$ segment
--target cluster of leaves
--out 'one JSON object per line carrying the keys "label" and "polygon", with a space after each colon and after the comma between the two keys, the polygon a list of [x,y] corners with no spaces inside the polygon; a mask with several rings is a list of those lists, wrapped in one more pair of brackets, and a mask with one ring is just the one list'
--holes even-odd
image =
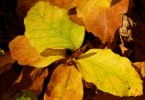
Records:
{"label": "cluster of leaves", "polygon": [[[49,65],[56,61],[61,61],[61,64],[57,66],[57,67],[52,74],[51,78],[44,92],[44,100],[51,100],[62,99],[67,100],[71,98],[73,100],[75,99],[80,100],[83,98],[83,80],[88,83],[92,83],[100,90],[104,92],[110,93],[117,96],[137,96],[142,95],[143,89],[142,85],[142,81],[138,74],[132,66],[130,61],[126,57],[122,57],[117,54],[113,53],[110,49],[89,49],[86,53],[82,54],[85,50],[86,46],[81,47],[85,36],[85,31],[92,32],[95,36],[99,37],[102,42],[112,42],[114,39],[114,35],[117,29],[121,26],[122,22],[122,14],[126,13],[128,8],[128,4],[129,0],[101,0],[103,1],[95,0],[70,0],[66,1],[62,0],[46,0],[42,1],[36,0],[32,7],[30,9],[24,21],[25,25],[25,35],[18,36],[10,42],[9,46],[11,53],[12,57],[17,60],[20,65],[27,65],[35,67],[30,73],[31,79],[32,77],[34,81],[30,88],[24,88],[26,89],[33,90],[38,96],[42,91],[44,78],[48,76],[49,74],[48,70],[45,68],[46,66],[51,67]],[[24,77],[26,72],[24,68],[21,74],[17,80],[16,80],[14,85],[22,81],[22,77]],[[69,10],[75,7],[77,14],[73,15],[72,14],[68,15]],[[72,55],[66,58],[66,49],[73,51]]]}

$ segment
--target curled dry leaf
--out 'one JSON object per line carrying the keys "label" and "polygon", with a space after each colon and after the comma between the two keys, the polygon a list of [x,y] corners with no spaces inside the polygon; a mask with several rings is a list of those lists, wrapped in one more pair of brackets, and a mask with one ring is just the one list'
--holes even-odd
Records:
{"label": "curled dry leaf", "polygon": [[72,65],[73,66],[64,65],[66,64],[62,64],[60,65],[55,69],[53,73],[50,81],[47,87],[47,89],[44,96],[44,100],[82,100],[83,94],[83,90],[82,77],[78,70]]}
{"label": "curled dry leaf", "polygon": [[[64,50],[60,50],[58,53],[58,50],[50,49],[49,50],[47,49],[46,51],[42,52],[42,55],[37,52],[36,49],[29,44],[29,39],[27,37],[23,36],[17,36],[15,39],[10,42],[9,46],[13,59],[17,60],[20,65],[27,65],[37,67],[44,67],[52,63],[57,60],[64,58],[65,53]],[[45,53],[47,56],[48,57],[41,56]]]}
{"label": "curled dry leaf", "polygon": [[17,79],[14,83],[11,89],[22,90],[29,90],[34,92],[37,96],[40,95],[40,94],[42,91],[45,77],[49,76],[48,75],[48,69],[46,68],[41,68],[40,70],[40,68],[24,67],[21,73]]}
{"label": "curled dry leaf", "polygon": [[97,36],[104,42],[110,42],[114,39],[114,35],[117,29],[121,26],[122,22],[122,14],[126,13],[128,9],[128,4],[129,0],[121,0],[120,2],[114,3],[112,6],[111,3],[116,0],[76,0],[76,8],[78,16],[79,17],[84,21],[87,31],[91,32],[96,36]]}

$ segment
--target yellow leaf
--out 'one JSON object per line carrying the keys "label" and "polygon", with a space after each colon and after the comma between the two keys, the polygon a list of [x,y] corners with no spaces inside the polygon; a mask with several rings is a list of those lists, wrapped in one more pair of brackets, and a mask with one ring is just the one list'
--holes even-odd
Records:
{"label": "yellow leaf", "polygon": [[55,69],[53,73],[50,81],[47,87],[47,90],[44,96],[44,100],[82,100],[83,94],[83,90],[82,77],[78,70],[72,65],[73,66],[64,65],[66,64],[62,64],[60,65]]}
{"label": "yellow leaf", "polygon": [[92,49],[90,50],[81,56],[80,57],[77,61],[78,65],[78,68],[82,75],[85,81],[93,83],[97,86],[97,88],[105,92],[107,92],[117,96],[135,96],[142,95],[143,92],[142,81],[140,78],[140,77],[133,67],[132,67],[131,63],[127,58],[119,56],[118,54],[114,54],[110,49],[103,49],[105,50],[99,49]]}
{"label": "yellow leaf", "polygon": [[85,31],[84,26],[79,26],[78,24],[74,23],[70,20],[68,14],[67,16],[68,11],[65,9],[59,8],[56,6],[51,5],[49,2],[38,1],[40,2],[36,3],[33,7],[32,6],[27,15],[27,16],[24,21],[26,30],[25,33],[25,34],[29,39],[30,43],[37,51],[39,53],[43,51],[48,48],[57,49],[69,49],[73,51],[74,50],[79,49],[82,44],[84,37],[85,34],[84,33]]}
{"label": "yellow leaf", "polygon": [[[13,59],[17,60],[20,65],[27,65],[37,67],[45,67],[50,64],[57,60],[64,58],[65,53],[64,53],[63,49],[61,52],[57,53],[59,52],[55,52],[59,50],[49,49],[49,51],[46,51],[49,52],[49,56],[48,53],[47,52],[47,56],[46,58],[46,56],[42,56],[43,54],[42,52],[42,55],[40,55],[36,50],[36,49],[29,44],[29,39],[26,37],[22,35],[23,36],[18,36],[13,40],[10,42],[9,46]],[[44,53],[46,53],[46,52],[45,50]]]}
{"label": "yellow leaf", "polygon": [[84,22],[84,26],[86,27],[87,31],[91,32],[96,36],[97,36],[104,42],[109,42],[113,41],[114,37],[114,35],[117,29],[121,26],[122,22],[122,14],[126,13],[128,9],[128,4],[129,0],[122,0],[119,2],[118,2],[111,6],[111,3],[116,0],[76,0],[76,8],[78,16],[80,19],[81,17]]}

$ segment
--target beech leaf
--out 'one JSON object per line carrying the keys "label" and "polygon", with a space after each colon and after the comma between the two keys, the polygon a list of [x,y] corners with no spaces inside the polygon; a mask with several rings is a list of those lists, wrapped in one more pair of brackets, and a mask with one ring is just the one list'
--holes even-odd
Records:
{"label": "beech leaf", "polygon": [[[57,60],[59,60],[63,58],[64,58],[65,53],[64,50],[60,50],[59,52],[59,50],[49,49],[49,52],[48,50],[43,52],[42,51],[42,55],[36,51],[36,49],[29,44],[29,39],[25,36],[21,35],[23,36],[18,36],[13,40],[10,42],[9,46],[11,53],[13,59],[17,60],[20,65],[27,65],[37,67],[45,67]],[[43,56],[44,54],[43,53],[47,54],[44,56]]]}
{"label": "beech leaf", "polygon": [[[90,50],[81,56],[80,57],[77,61],[78,63],[78,68],[82,75],[85,81],[90,82],[95,84],[97,88],[105,92],[110,93],[117,96],[135,96],[142,95],[143,92],[142,81],[140,78],[140,77],[133,67],[132,67],[131,63],[127,58],[119,56],[118,54],[114,54],[110,49],[103,49],[105,50],[99,49],[92,49]],[[92,55],[93,54],[95,55]]]}
{"label": "beech leaf", "polygon": [[60,65],[55,69],[53,73],[50,81],[47,87],[47,90],[44,96],[44,100],[82,100],[83,94],[83,90],[82,77],[80,73],[72,64],[72,66],[64,65],[66,64],[62,64]]}
{"label": "beech leaf", "polygon": [[83,26],[80,26],[74,23],[70,20],[68,14],[67,16],[68,11],[66,9],[60,8],[57,7],[52,5],[48,2],[38,1],[40,2],[36,3],[33,7],[32,6],[27,15],[27,16],[24,21],[26,30],[25,33],[25,35],[29,38],[30,44],[34,47],[35,47],[38,52],[39,53],[43,51],[48,48],[57,49],[66,49],[75,50],[79,48],[82,44],[84,37],[84,30],[85,30]]}
{"label": "beech leaf", "polygon": [[129,0],[122,0],[119,2],[114,2],[116,3],[112,5],[112,2],[116,0],[76,0],[76,6],[77,14],[80,19],[81,17],[83,21],[87,31],[92,32],[95,36],[99,37],[102,41],[103,42],[109,42],[113,41],[114,37],[114,35],[117,29],[121,26],[122,22],[122,15],[126,13],[128,9],[128,6]]}

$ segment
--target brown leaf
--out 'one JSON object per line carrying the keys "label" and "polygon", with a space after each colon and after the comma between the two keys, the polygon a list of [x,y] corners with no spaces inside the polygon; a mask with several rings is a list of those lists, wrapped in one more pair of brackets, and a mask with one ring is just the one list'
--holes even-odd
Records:
{"label": "brown leaf", "polygon": [[7,53],[6,51],[4,56],[0,56],[0,74],[7,70],[11,68],[12,62],[13,64],[15,60],[13,58],[12,60],[11,53],[9,51]]}
{"label": "brown leaf", "polygon": [[0,74],[1,74],[7,70],[9,70],[12,66],[13,63],[8,63],[0,67]]}
{"label": "brown leaf", "polygon": [[43,88],[44,78],[48,76],[48,69],[46,68],[41,69],[39,68],[33,68],[25,66],[22,71],[18,78],[17,79],[14,83],[11,89],[12,91],[13,89],[20,90],[28,90],[33,91],[36,95],[40,95],[40,92],[41,94]]}
{"label": "brown leaf", "polygon": [[60,65],[55,69],[53,73],[50,81],[47,87],[47,89],[44,96],[44,100],[82,100],[83,94],[83,90],[82,77],[80,73],[78,71],[72,64],[72,66],[64,65],[66,64],[62,64]]}
{"label": "brown leaf", "polygon": [[135,65],[139,70],[138,71],[143,78],[145,77],[145,62],[136,62],[132,64]]}
{"label": "brown leaf", "polygon": [[121,26],[122,20],[122,14],[126,13],[128,9],[128,4],[129,0],[121,0],[121,1],[117,3],[112,6],[111,5],[112,0],[101,0],[103,1],[97,0],[77,0],[76,3],[77,6],[76,7],[78,15],[78,17],[82,18],[83,22],[84,21],[87,31],[91,32],[96,36],[97,36],[104,42],[109,42],[113,41],[114,37],[114,35],[117,29]]}

